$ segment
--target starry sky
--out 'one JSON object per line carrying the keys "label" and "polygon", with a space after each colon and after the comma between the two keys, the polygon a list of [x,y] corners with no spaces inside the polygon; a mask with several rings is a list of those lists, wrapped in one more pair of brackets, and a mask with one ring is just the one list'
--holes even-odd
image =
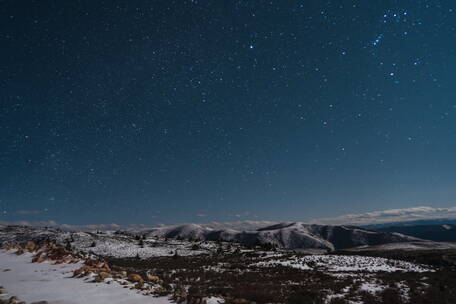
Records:
{"label": "starry sky", "polygon": [[0,7],[0,221],[55,221],[74,224],[101,223],[139,224],[251,220],[301,220],[386,209],[419,206],[445,207],[455,205],[456,190],[456,2],[452,0],[287,1],[169,0],[143,1],[49,1],[2,0]]}

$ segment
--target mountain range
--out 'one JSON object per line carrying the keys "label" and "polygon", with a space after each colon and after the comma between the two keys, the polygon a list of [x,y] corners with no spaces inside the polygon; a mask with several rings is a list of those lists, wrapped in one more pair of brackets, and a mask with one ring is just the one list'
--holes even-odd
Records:
{"label": "mountain range", "polygon": [[456,219],[452,218],[439,218],[437,219],[425,219],[410,221],[383,222],[383,223],[372,224],[364,225],[357,225],[359,226],[368,229],[372,230],[376,230],[381,228],[392,227],[418,226],[445,225],[456,225]]}
{"label": "mountain range", "polygon": [[379,245],[389,243],[419,241],[420,239],[394,232],[374,231],[357,227],[340,225],[340,226],[308,224],[300,222],[292,222],[288,223],[281,223],[246,231],[232,228],[224,228],[220,227],[214,228],[209,225],[199,224],[189,224],[154,228],[146,232],[145,235],[158,237],[196,240],[211,241],[232,241],[250,245],[259,244],[269,244],[277,247],[290,249],[311,248],[334,250],[370,245]]}
{"label": "mountain range", "polygon": [[376,231],[383,232],[391,232],[404,234],[427,240],[439,242],[456,242],[456,225],[452,224],[440,224],[438,225],[427,225],[405,226],[397,226],[385,227],[377,228]]}

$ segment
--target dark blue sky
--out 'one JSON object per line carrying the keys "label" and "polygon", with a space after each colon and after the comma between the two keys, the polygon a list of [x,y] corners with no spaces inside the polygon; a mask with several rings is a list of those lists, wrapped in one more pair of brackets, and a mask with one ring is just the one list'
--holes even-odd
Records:
{"label": "dark blue sky", "polygon": [[249,219],[304,220],[347,213],[425,205],[439,207],[454,205],[456,192],[456,4],[453,0],[279,1],[39,1],[5,0],[0,2],[0,202],[1,221],[48,220],[76,224],[116,222],[121,224],[221,221]]}

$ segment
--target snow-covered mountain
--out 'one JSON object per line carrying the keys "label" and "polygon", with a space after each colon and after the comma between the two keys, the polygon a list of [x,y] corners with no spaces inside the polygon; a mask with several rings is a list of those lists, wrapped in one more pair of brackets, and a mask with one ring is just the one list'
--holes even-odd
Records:
{"label": "snow-covered mountain", "polygon": [[419,239],[401,234],[395,233],[373,231],[351,226],[312,225],[299,222],[292,222],[290,223],[282,223],[264,227],[249,231],[241,231],[233,228],[217,229],[207,225],[190,224],[155,228],[149,231],[147,235],[151,236],[168,238],[189,239],[213,241],[233,241],[248,244],[273,244],[281,248],[297,249],[304,248],[317,248],[334,250],[366,245],[379,245],[388,243],[417,241]]}
{"label": "snow-covered mountain", "polygon": [[[208,224],[189,224],[157,227],[146,230],[107,232],[101,233],[61,231],[52,229],[12,226],[0,228],[0,243],[6,244],[30,240],[39,241],[49,240],[64,244],[71,238],[73,246],[86,251],[96,251],[101,254],[111,252],[112,246],[127,249],[138,243],[137,236],[146,236],[148,240],[160,238],[178,241],[191,240],[234,242],[249,245],[273,245],[279,248],[292,249],[321,249],[334,250],[365,246],[381,245],[390,243],[423,241],[422,239],[394,232],[375,231],[352,226],[339,226],[308,224],[300,222],[286,222],[262,227],[255,225],[240,225],[238,229],[235,224],[227,226]],[[97,245],[96,250],[90,247],[94,241]],[[164,250],[168,253],[172,251],[165,245]],[[243,230],[246,226],[249,230]]]}

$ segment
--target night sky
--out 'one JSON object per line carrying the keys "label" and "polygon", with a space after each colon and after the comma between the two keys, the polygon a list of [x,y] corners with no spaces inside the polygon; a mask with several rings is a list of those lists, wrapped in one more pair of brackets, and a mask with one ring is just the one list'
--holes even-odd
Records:
{"label": "night sky", "polygon": [[456,4],[455,0],[275,1],[170,1],[48,1],[2,0],[0,4],[0,199],[0,221],[55,221],[74,224],[101,223],[142,224],[250,220],[303,220],[376,210],[426,205],[436,207],[455,206],[456,188]]}

